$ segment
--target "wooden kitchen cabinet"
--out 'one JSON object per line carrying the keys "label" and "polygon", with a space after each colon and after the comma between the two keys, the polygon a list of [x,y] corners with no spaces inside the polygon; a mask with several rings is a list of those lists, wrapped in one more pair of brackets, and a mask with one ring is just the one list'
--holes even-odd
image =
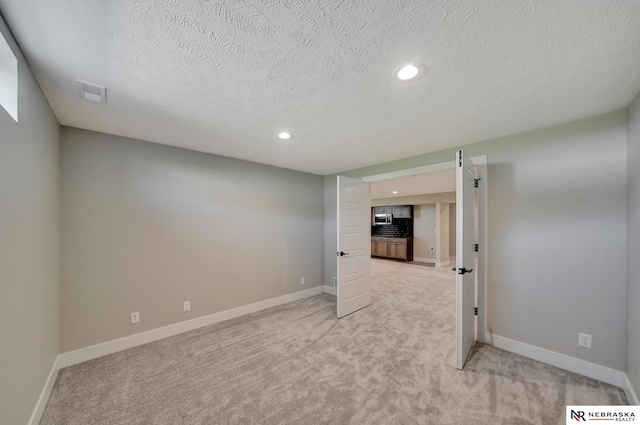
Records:
{"label": "wooden kitchen cabinet", "polygon": [[398,238],[376,237],[371,237],[371,256],[394,259],[398,259],[406,261],[413,261],[413,242],[412,238]]}
{"label": "wooden kitchen cabinet", "polygon": [[413,243],[412,238],[388,238],[388,258],[399,259],[406,261],[413,261]]}
{"label": "wooden kitchen cabinet", "polygon": [[406,240],[400,241],[394,241],[388,243],[388,257],[396,259],[405,259],[406,255]]}
{"label": "wooden kitchen cabinet", "polygon": [[378,257],[388,257],[388,244],[387,242],[388,238],[384,237],[371,237],[371,255]]}

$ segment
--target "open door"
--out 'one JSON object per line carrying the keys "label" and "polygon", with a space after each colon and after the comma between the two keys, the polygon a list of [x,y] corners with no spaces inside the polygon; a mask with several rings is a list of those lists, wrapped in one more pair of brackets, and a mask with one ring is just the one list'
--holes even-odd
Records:
{"label": "open door", "polygon": [[338,176],[337,181],[337,234],[337,317],[340,318],[370,305],[370,268],[371,248],[370,241],[371,227],[369,183],[354,179]]}
{"label": "open door", "polygon": [[464,155],[463,151],[458,151],[456,155],[456,287],[456,366],[459,370],[464,367],[466,360],[475,341],[475,306],[476,290],[475,251],[475,223],[476,169],[474,163]]}

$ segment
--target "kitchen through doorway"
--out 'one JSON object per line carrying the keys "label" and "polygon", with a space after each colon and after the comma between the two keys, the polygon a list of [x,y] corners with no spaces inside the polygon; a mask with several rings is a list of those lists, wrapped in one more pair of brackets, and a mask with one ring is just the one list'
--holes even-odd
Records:
{"label": "kitchen through doorway", "polygon": [[455,262],[456,237],[455,214],[456,191],[455,170],[452,169],[371,183],[372,227],[371,225],[372,249],[372,258],[385,258],[407,263],[414,263],[429,266],[446,267]]}
{"label": "kitchen through doorway", "polygon": [[[448,162],[364,177],[361,179],[370,183],[372,214],[372,260],[390,262],[408,267],[427,266],[451,272],[451,284],[455,286],[456,274],[450,269],[455,267],[456,239],[456,196],[455,161]],[[474,238],[478,249],[475,265],[477,279],[476,284],[477,327],[476,340],[488,343],[486,324],[487,306],[486,302],[487,256],[486,236],[487,232],[487,156],[472,157],[476,166],[478,180],[484,182],[478,186],[476,203],[477,217],[477,233]],[[407,234],[407,227],[403,222],[408,218],[405,212],[396,220],[393,216],[394,212],[408,211],[406,207],[410,207],[411,222]],[[393,245],[401,242],[405,235],[407,240],[406,258],[396,258],[405,252]],[[375,238],[382,238],[387,234],[396,232],[386,239],[387,253],[377,245],[384,245],[383,239],[378,244]],[[391,214],[390,221],[380,224],[385,218],[379,217],[376,224],[376,212]],[[402,225],[393,229],[395,221]]]}

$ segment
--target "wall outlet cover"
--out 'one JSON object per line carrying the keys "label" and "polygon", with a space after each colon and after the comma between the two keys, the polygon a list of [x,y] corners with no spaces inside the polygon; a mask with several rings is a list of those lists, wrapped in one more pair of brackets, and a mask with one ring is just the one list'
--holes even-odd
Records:
{"label": "wall outlet cover", "polygon": [[579,333],[579,338],[578,345],[587,348],[591,348],[592,346],[592,335],[583,333]]}
{"label": "wall outlet cover", "polygon": [[140,313],[138,312],[132,312],[131,315],[131,324],[136,324],[140,322]]}

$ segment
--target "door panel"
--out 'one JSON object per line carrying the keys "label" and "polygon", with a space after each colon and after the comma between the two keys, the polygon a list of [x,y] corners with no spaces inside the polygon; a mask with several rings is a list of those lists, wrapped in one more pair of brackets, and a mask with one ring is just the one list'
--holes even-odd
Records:
{"label": "door panel", "polygon": [[338,176],[337,181],[338,188],[337,215],[337,225],[338,241],[337,252],[338,256],[337,267],[337,317],[339,318],[370,305],[370,279],[371,235],[370,216],[371,212],[369,190],[369,183],[354,179]]}
{"label": "door panel", "polygon": [[[345,218],[344,223],[346,227],[362,226],[363,224],[362,216],[360,212],[358,211],[349,210],[345,211]],[[351,203],[354,204],[356,203]]]}
{"label": "door panel", "polygon": [[355,298],[363,295],[364,291],[364,279],[356,279],[349,282],[345,284],[345,295],[346,299],[351,300]]}
{"label": "door panel", "polygon": [[[365,263],[365,259],[359,256],[357,257],[343,258],[344,270],[345,276],[348,277],[358,274],[361,274],[364,267],[366,267]],[[352,252],[354,251],[349,251]]]}
{"label": "door panel", "polygon": [[345,236],[345,249],[349,251],[354,250],[362,249],[364,248],[363,244],[366,242],[359,235],[349,234]]}
{"label": "door panel", "polygon": [[456,271],[456,368],[462,369],[475,341],[475,317],[474,313],[476,289],[476,277],[474,248],[475,242],[475,198],[476,192],[475,187],[476,171],[474,163],[466,157],[462,151],[458,151],[456,155]]}

